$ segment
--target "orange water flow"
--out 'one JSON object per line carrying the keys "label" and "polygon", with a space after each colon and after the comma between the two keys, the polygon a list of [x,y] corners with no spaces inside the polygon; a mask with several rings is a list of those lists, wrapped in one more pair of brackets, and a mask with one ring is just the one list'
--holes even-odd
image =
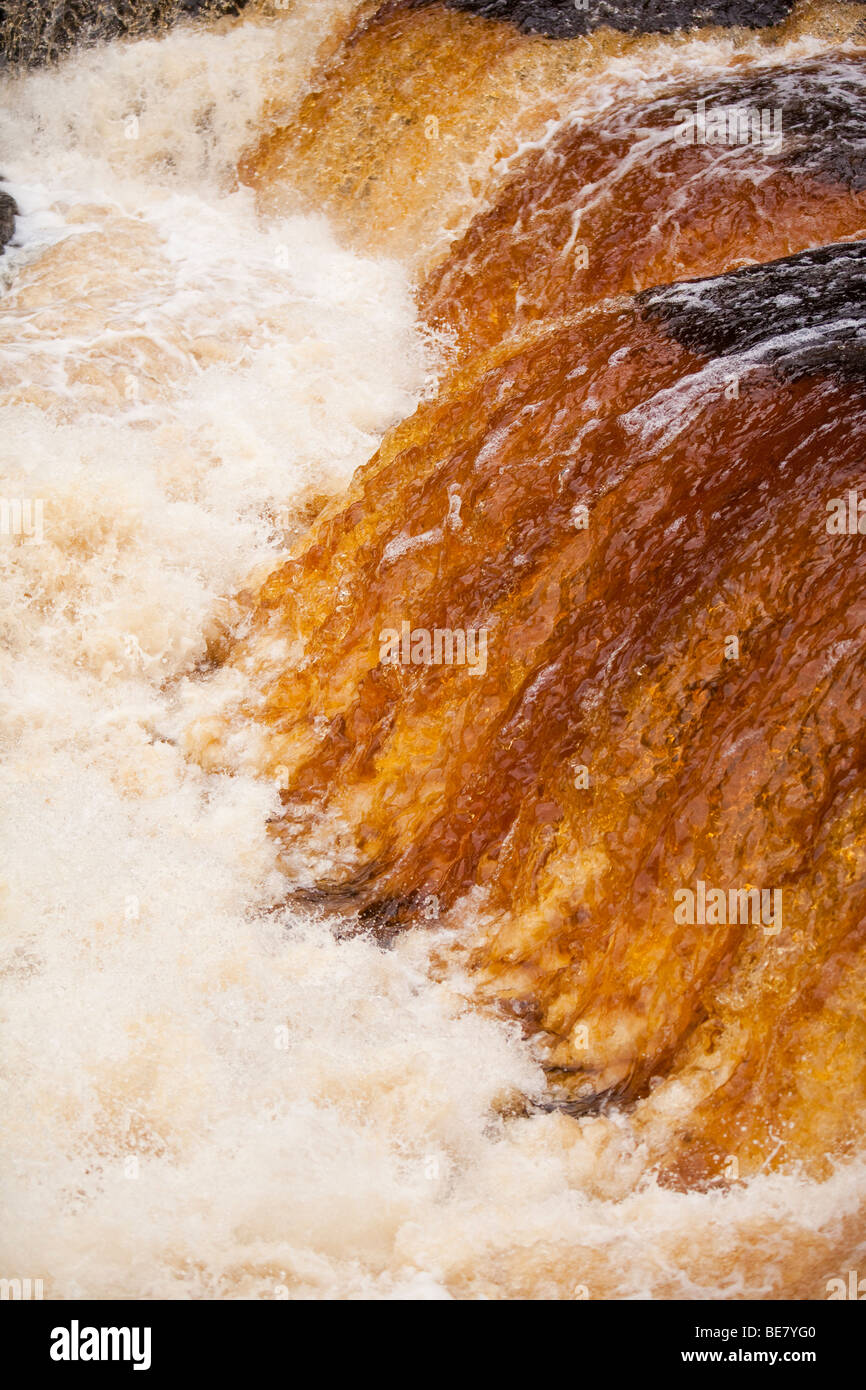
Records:
{"label": "orange water flow", "polygon": [[[596,123],[567,123],[558,135],[518,166],[492,208],[477,217],[447,259],[431,274],[422,294],[422,307],[431,321],[454,330],[464,351],[487,346],[526,324],[622,293],[776,258],[826,242],[862,235],[866,229],[866,184],[860,152],[866,126],[866,56],[830,54],[757,75],[752,71],[680,86],[653,101],[622,101]],[[744,116],[762,112],[762,124]],[[727,113],[744,112],[743,123]]]}
{"label": "orange water flow", "polygon": [[[675,1181],[715,1178],[732,1152],[747,1172],[767,1162],[839,1154],[857,1130],[864,1081],[857,995],[864,983],[864,937],[863,552],[858,537],[827,532],[828,505],[860,483],[866,415],[862,383],[845,368],[844,285],[831,349],[814,325],[803,362],[775,361],[773,310],[795,286],[804,297],[832,298],[832,286],[798,261],[708,317],[744,339],[750,315],[768,323],[752,359],[688,350],[674,338],[714,330],[669,322],[670,305],[626,302],[515,339],[474,362],[392,437],[318,524],[300,555],[275,571],[253,599],[250,630],[229,655],[253,686],[239,713],[263,728],[266,772],[283,779],[285,815],[274,827],[289,866],[314,814],[337,848],[328,873],[313,877],[303,895],[382,933],[455,912],[474,890],[483,924],[465,944],[482,998],[495,999],[538,1036],[550,1072],[552,1101],[580,1112],[608,1099],[643,1099],[648,1138]],[[455,665],[383,661],[383,644],[407,623],[412,632],[485,632],[485,661]],[[677,895],[701,882],[719,891],[780,890],[782,918],[681,920]],[[673,1085],[689,1095],[688,1118],[672,1130],[657,1123]],[[206,761],[220,766],[221,734],[215,730]]]}
{"label": "orange water flow", "polygon": [[[432,399],[394,430],[289,560],[239,597],[239,625],[211,650],[244,692],[228,712],[197,723],[190,744],[207,768],[231,768],[238,755],[281,786],[282,812],[271,826],[295,896],[388,943],[402,929],[436,922],[451,930],[440,967],[468,966],[477,1002],[519,1021],[546,1065],[549,1092],[531,1103],[579,1115],[626,1102],[649,1163],[673,1186],[723,1182],[795,1160],[820,1177],[863,1135],[866,1030],[858,1003],[866,983],[866,745],[863,738],[864,560],[858,508],[866,433],[864,334],[864,58],[852,49],[732,71],[686,82],[661,76],[584,122],[568,119],[486,186],[488,202],[420,291],[427,320],[453,334],[463,358]],[[527,82],[508,67],[519,53],[537,78],[606,37],[558,45],[439,7],[409,13],[397,4],[360,25],[293,125],[276,134],[246,162],[267,207],[329,178],[330,206],[350,235],[393,247],[398,223],[431,240],[436,188],[448,203],[457,175],[492,133],[456,134],[447,164],[420,160],[425,83],[485,118],[499,82],[527,115]],[[762,112],[760,135],[729,143],[729,111]],[[459,44],[458,79],[441,78],[450,43]],[[704,139],[711,112],[725,112],[722,141]]]}
{"label": "orange water flow", "polygon": [[672,34],[626,33],[603,28],[583,37],[559,41],[521,32],[512,25],[434,4],[420,9],[399,3],[359,5],[352,30],[310,76],[308,94],[297,109],[283,110],[278,89],[272,95],[267,132],[248,150],[240,166],[241,179],[255,188],[260,208],[269,215],[304,209],[326,210],[342,233],[355,247],[397,256],[420,270],[438,264],[507,175],[506,163],[527,143],[543,143],[550,124],[577,113],[591,122],[629,85],[638,103],[661,82],[771,59],[783,47],[862,39],[866,6],[804,0],[782,23],[763,29],[710,27]]}
{"label": "orange water flow", "polygon": [[[3,78],[4,178],[20,209],[2,264],[4,510],[2,650],[8,864],[2,890],[12,1063],[3,1103],[10,1189],[6,1271],[45,1271],[48,1297],[819,1297],[863,1268],[866,745],[863,722],[866,375],[863,47],[849,41],[866,8],[805,3],[772,29],[547,40],[450,4],[254,0],[241,15],[76,52],[67,62]],[[685,146],[677,113],[705,102],[781,108],[784,145]],[[119,0],[89,0],[68,17],[120,14]],[[233,186],[238,160],[259,196]],[[788,0],[754,0],[760,21]]]}
{"label": "orange water flow", "polygon": [[[370,6],[360,8],[355,29],[324,67],[296,114],[285,124],[276,114],[272,128],[240,163],[240,178],[255,187],[262,210],[272,214],[304,207],[326,208],[356,245],[413,258],[424,253],[438,226],[445,181],[459,185],[454,213],[480,193],[488,172],[480,166],[474,177],[461,168],[482,150],[506,117],[515,114],[524,98],[519,90],[509,91],[502,79],[518,52],[552,46],[520,36],[512,27],[436,8],[409,14],[385,5],[382,14],[369,15]],[[535,102],[545,100],[536,80]]]}

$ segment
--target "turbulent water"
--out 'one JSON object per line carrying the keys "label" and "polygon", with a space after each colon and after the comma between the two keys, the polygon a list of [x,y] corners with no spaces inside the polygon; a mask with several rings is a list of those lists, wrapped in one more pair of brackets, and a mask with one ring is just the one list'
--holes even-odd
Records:
{"label": "turbulent water", "polygon": [[[297,1],[94,47],[1,79],[0,170],[19,212],[0,270],[2,497],[22,510],[0,539],[3,778],[4,1225],[0,1274],[43,1279],[47,1297],[403,1298],[818,1297],[866,1256],[863,1066],[862,552],[856,536],[828,536],[824,504],[864,482],[862,6],[766,6],[768,28],[627,34],[572,22],[555,42],[514,7]],[[670,893],[701,876],[709,883],[785,885],[787,934],[674,929]],[[659,145],[676,112],[702,101],[783,109],[786,147]],[[404,621],[491,629],[485,668],[381,667],[378,635]],[[747,661],[728,662],[728,634],[739,633]]]}

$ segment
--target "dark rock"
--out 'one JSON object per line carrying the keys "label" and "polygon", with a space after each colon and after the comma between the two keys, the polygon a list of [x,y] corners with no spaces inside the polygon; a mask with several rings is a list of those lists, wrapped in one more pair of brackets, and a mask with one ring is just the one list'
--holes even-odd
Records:
{"label": "dark rock", "polygon": [[757,350],[760,359],[789,381],[815,372],[850,381],[866,381],[866,242],[849,242],[806,251],[765,264],[753,265],[716,277],[684,282],[640,293],[635,299],[644,317],[659,322],[670,337],[692,351],[714,357]]}
{"label": "dark rock", "polygon": [[14,199],[7,193],[0,191],[0,255],[13,234],[15,227],[15,220],[18,213],[17,205]]}
{"label": "dark rock", "polygon": [[0,60],[15,65],[29,66],[52,61],[76,46],[119,37],[141,35],[167,27],[178,20],[193,16],[207,19],[240,12],[247,0],[0,0]]}
{"label": "dark rock", "polygon": [[667,33],[682,29],[702,28],[712,25],[730,27],[741,25],[756,28],[777,24],[790,13],[794,0],[630,0],[588,0],[585,7],[578,8],[573,0],[444,0],[448,6],[494,19],[510,21],[524,32],[555,38],[570,38],[586,34],[605,26],[628,33]]}
{"label": "dark rock", "polygon": [[734,106],[780,114],[784,122],[784,133],[778,150],[765,146],[768,162],[777,163],[807,177],[824,176],[857,192],[866,189],[866,68],[860,55],[849,58],[833,55],[770,71],[760,75],[740,74],[718,78],[695,87],[691,94],[685,91],[670,103],[671,115],[675,119],[675,108],[703,98],[708,109],[720,106]]}

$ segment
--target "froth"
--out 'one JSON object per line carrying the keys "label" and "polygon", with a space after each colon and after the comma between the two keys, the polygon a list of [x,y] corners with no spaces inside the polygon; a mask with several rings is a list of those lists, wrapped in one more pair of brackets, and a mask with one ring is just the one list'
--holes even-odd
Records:
{"label": "froth", "polygon": [[11,153],[3,167],[23,208],[22,247],[9,253],[0,325],[5,363],[0,429],[3,496],[42,501],[45,536],[0,536],[3,861],[0,895],[7,1046],[3,1136],[6,1212],[0,1270],[43,1276],[47,1297],[317,1296],[448,1297],[767,1294],[784,1287],[817,1296],[851,1246],[865,1178],[857,1166],[809,1188],[795,1175],[760,1178],[726,1196],[662,1191],[622,1116],[576,1123],[553,1113],[508,1120],[518,1097],[540,1093],[543,1072],[516,1028],[470,1004],[460,969],[430,969],[442,933],[408,934],[386,953],[368,939],[340,940],[314,915],[272,910],[284,890],[266,823],[278,808],[277,787],[247,775],[210,775],[184,757],[180,739],[191,715],[206,716],[226,693],[195,678],[230,595],[278,556],[322,499],[342,488],[391,422],[411,412],[435,365],[398,267],[347,254],[317,217],[259,224],[246,193],[229,191],[231,165],[257,123],[272,74],[290,104],[326,35],[353,7],[307,0],[284,18],[101,48],[54,69],[5,81],[0,133]]}

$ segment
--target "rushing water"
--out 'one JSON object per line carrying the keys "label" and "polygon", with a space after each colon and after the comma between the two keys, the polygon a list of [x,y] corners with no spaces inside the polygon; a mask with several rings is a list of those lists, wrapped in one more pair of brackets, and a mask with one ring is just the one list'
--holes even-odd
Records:
{"label": "rushing water", "polygon": [[[788,1114],[772,1117],[740,1180],[709,1186],[669,1158],[693,1104],[694,1070],[632,1109],[603,1106],[580,1118],[550,1105],[548,1060],[536,1037],[492,1001],[525,993],[512,980],[522,948],[499,923],[484,964],[493,993],[481,1000],[468,942],[483,938],[491,912],[476,859],[451,855],[430,828],[446,802],[431,749],[454,736],[453,706],[472,710],[479,748],[514,693],[514,669],[494,695],[406,694],[387,764],[396,798],[377,827],[365,769],[379,689],[361,697],[365,644],[396,589],[419,596],[444,577],[479,602],[538,551],[541,579],[572,582],[575,556],[558,517],[559,436],[592,418],[612,457],[632,427],[632,474],[607,478],[610,505],[634,509],[641,546],[676,516],[655,461],[682,462],[691,488],[718,469],[706,517],[720,516],[727,547],[744,488],[761,489],[761,451],[737,455],[744,415],[699,400],[728,344],[674,291],[592,309],[590,300],[731,267],[702,245],[689,261],[686,227],[663,276],[656,246],[630,281],[614,255],[589,296],[544,248],[521,248],[520,179],[558,227],[577,117],[606,113],[600,144],[623,138],[639,98],[651,115],[696,79],[763,58],[770,74],[803,64],[830,121],[856,123],[838,93],[860,83],[852,21],[826,6],[777,35],[578,40],[562,48],[456,9],[396,7],[341,49],[356,7],[348,0],[302,0],[92,50],[2,80],[1,171],[21,213],[0,270],[2,497],[30,503],[26,534],[2,537],[2,962],[6,1013],[3,1274],[43,1278],[47,1297],[819,1297],[866,1252],[866,1167],[811,1091],[802,1145],[779,1167]],[[754,411],[782,438],[776,458],[800,507],[856,482],[863,416],[848,379],[823,383],[817,405],[798,377],[768,384],[758,350],[785,335],[765,309],[791,289],[773,279],[763,299],[723,278],[703,302],[766,325],[738,348],[758,372]],[[863,234],[862,184],[810,165],[806,129],[798,219],[740,252],[761,261]],[[471,537],[472,565],[444,545],[460,468],[471,455],[480,490],[536,448],[534,409],[546,418],[543,508],[509,490]],[[555,640],[540,581],[504,582],[524,632],[526,670],[557,670],[560,692],[587,691],[573,632]],[[862,683],[841,615],[819,650],[839,675],[806,758],[814,768],[843,737]],[[567,854],[550,862],[542,889],[534,833],[518,834],[500,889],[560,927]],[[518,787],[542,825],[549,798],[506,730],[483,787],[488,820],[502,819]],[[363,886],[356,906],[408,905],[406,931],[346,931],[321,906],[353,874]],[[324,611],[319,705],[293,734],[295,643]],[[811,1038],[841,1099],[858,1096],[857,1064],[807,1028],[788,1037],[789,1059]],[[789,703],[765,717],[813,719],[800,629],[788,631]],[[493,300],[511,341],[437,390],[459,349],[486,348]],[[861,804],[828,796],[851,871],[846,903],[859,904],[851,838]],[[862,958],[839,947],[831,911],[820,947],[851,983]],[[583,713],[582,734],[620,755],[623,725]],[[841,593],[818,547],[806,578],[827,609]],[[387,834],[409,848],[383,893],[375,852]],[[668,682],[706,679],[707,654],[686,644]],[[683,1023],[665,1015],[639,1043],[656,1060]],[[668,440],[671,393],[704,449]],[[805,535],[778,520],[771,563],[782,567]],[[548,765],[573,754],[552,700]],[[562,364],[579,351],[589,371],[576,408]],[[809,326],[831,368],[843,350],[817,314]],[[586,562],[597,605],[617,547]],[[624,583],[619,632],[649,621]],[[447,560],[432,568],[418,539],[439,528]],[[324,507],[320,544],[287,556]],[[796,424],[820,459],[814,476],[799,463]],[[750,151],[744,179],[777,195]],[[391,570],[357,563],[355,533]],[[729,610],[750,602],[719,566]],[[516,272],[532,287],[532,313],[511,295]],[[406,419],[365,474],[346,490],[391,427]],[[278,705],[282,743],[270,746],[268,700]],[[436,890],[452,914],[437,924],[426,895]],[[855,603],[860,561],[852,559],[843,592]],[[602,1002],[609,987],[602,957],[591,965]],[[352,746],[333,730],[352,708]],[[737,573],[758,564],[747,535]],[[675,541],[657,559],[671,583]],[[708,746],[732,733],[705,720]],[[418,311],[412,288],[431,266]],[[487,82],[467,91],[465,65]],[[803,985],[830,999],[833,981]],[[635,1043],[625,1017],[616,1046]]]}

